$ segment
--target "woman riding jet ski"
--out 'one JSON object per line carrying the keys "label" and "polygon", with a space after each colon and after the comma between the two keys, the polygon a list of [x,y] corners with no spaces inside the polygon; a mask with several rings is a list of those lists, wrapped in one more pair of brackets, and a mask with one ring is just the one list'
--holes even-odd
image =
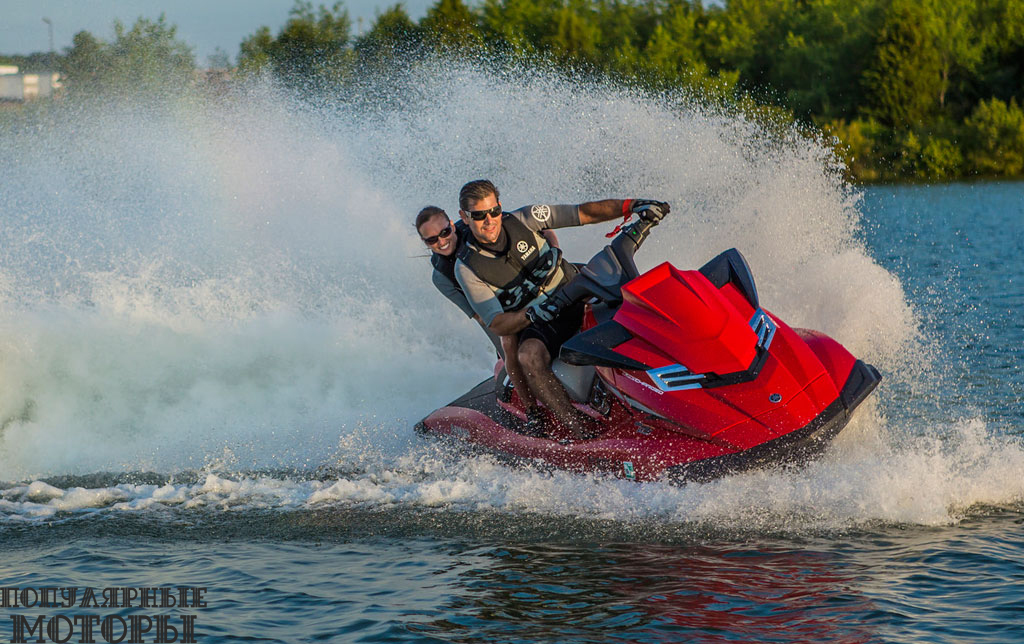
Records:
{"label": "woman riding jet ski", "polygon": [[734,248],[720,254],[696,271],[680,271],[666,262],[641,275],[632,257],[656,223],[642,220],[628,226],[552,298],[559,307],[586,300],[587,310],[581,332],[564,344],[552,368],[579,410],[597,421],[602,429],[595,438],[573,442],[569,430],[554,423],[545,436],[534,435],[516,391],[509,385],[499,360],[495,374],[455,401],[424,418],[415,428],[422,433],[454,438],[514,460],[539,460],[563,469],[609,473],[633,480],[704,480],[743,469],[798,462],[819,454],[847,423],[853,411],[882,380],[878,370],[857,359],[833,339],[817,331],[790,327],[760,306],[752,275],[743,256]]}

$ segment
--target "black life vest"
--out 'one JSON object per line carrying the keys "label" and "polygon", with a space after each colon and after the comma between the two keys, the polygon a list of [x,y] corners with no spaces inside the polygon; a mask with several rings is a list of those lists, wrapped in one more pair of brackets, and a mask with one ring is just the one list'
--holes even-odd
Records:
{"label": "black life vest", "polygon": [[576,273],[574,267],[563,260],[558,249],[548,244],[546,251],[541,251],[541,237],[516,218],[505,212],[502,216],[502,227],[508,239],[507,249],[501,253],[482,252],[477,240],[471,234],[457,251],[458,258],[482,280],[497,289],[496,297],[505,312],[519,310],[539,295],[542,289],[552,293]]}
{"label": "black life vest", "polygon": [[454,223],[454,231],[456,235],[456,252],[446,256],[436,253],[431,253],[430,260],[434,269],[451,281],[459,292],[463,292],[461,286],[456,279],[454,269],[458,251],[468,237],[472,237],[468,226],[461,220]]}

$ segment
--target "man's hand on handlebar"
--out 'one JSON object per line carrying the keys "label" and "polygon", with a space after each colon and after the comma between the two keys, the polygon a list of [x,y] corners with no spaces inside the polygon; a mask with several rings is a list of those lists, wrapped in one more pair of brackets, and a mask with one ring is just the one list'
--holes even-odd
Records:
{"label": "man's hand on handlebar", "polygon": [[656,224],[660,222],[670,211],[670,205],[666,202],[642,199],[633,199],[631,205],[630,211],[644,220]]}

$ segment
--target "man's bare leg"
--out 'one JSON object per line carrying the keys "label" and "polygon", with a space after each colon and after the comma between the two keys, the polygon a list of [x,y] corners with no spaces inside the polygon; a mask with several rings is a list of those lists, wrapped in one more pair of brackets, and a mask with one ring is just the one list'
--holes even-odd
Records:
{"label": "man's bare leg", "polygon": [[529,338],[519,345],[519,360],[533,393],[551,410],[561,423],[568,428],[579,438],[585,437],[586,429],[586,417],[573,406],[564,388],[550,369],[551,356],[543,342],[535,338]]}
{"label": "man's bare leg", "polygon": [[499,337],[505,358],[505,369],[513,386],[527,410],[537,405],[537,401],[530,387],[524,374],[518,358],[519,346],[518,337],[513,335]]}

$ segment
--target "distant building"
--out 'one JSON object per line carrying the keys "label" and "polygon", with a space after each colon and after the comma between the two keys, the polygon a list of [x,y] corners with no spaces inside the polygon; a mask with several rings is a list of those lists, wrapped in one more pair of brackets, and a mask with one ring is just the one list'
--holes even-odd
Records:
{"label": "distant building", "polygon": [[58,73],[29,74],[20,73],[18,66],[0,65],[0,101],[12,101],[23,102],[52,96],[61,86]]}

